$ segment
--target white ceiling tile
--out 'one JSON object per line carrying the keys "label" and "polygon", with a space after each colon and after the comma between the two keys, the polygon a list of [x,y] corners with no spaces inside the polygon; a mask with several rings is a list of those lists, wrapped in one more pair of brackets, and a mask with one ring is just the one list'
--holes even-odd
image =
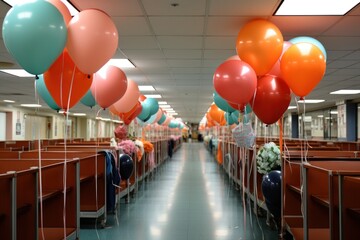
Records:
{"label": "white ceiling tile", "polygon": [[344,68],[348,67],[357,63],[357,61],[353,60],[337,60],[333,61],[331,63],[327,64],[327,68],[331,69],[332,68],[338,69],[343,68]]}
{"label": "white ceiling tile", "polygon": [[328,50],[326,51],[327,55],[327,60],[331,60],[340,58],[349,54],[350,53],[352,52],[350,51],[330,51]]}
{"label": "white ceiling tile", "polygon": [[336,36],[320,36],[316,38],[324,45],[325,49],[332,51],[339,51],[355,50],[359,49],[359,47],[360,37],[350,37],[340,36],[342,37]]}
{"label": "white ceiling tile", "polygon": [[349,16],[345,18],[343,18],[339,21],[333,26],[323,33],[323,35],[328,36],[360,36],[360,28],[354,28],[355,25],[359,25],[360,21],[360,16]]}
{"label": "white ceiling tile", "polygon": [[138,60],[133,60],[133,64],[134,63],[136,67],[143,69],[152,68],[166,68],[167,66],[166,61],[161,59],[154,59],[150,61],[143,60],[141,59],[136,59]]}
{"label": "white ceiling tile", "polygon": [[131,17],[114,17],[113,20],[118,30],[119,38],[126,36],[151,35],[152,33],[146,21],[145,17],[133,17],[129,16]]}
{"label": "white ceiling tile", "polygon": [[[146,11],[148,15],[165,15],[169,16],[169,15],[173,16],[182,15],[184,16],[189,15],[193,16],[198,15],[205,15],[205,8],[206,0],[199,0],[195,1],[191,0],[183,0],[179,1],[171,0],[143,0],[142,2]],[[178,3],[178,6],[174,7],[175,6],[171,6],[172,3]]]}
{"label": "white ceiling tile", "polygon": [[[309,35],[315,37],[320,34],[326,30],[340,19],[342,17],[334,16],[320,17],[306,16],[297,16],[296,18],[292,17],[284,16],[273,16],[270,20],[278,27],[283,35],[294,35],[298,36]],[[288,38],[284,40],[289,40]]]}
{"label": "white ceiling tile", "polygon": [[201,60],[177,60],[169,59],[167,61],[170,67],[201,67]]}
{"label": "white ceiling tile", "polygon": [[190,74],[202,73],[202,69],[200,68],[192,67],[188,68],[174,67],[175,68],[171,68],[172,73],[177,74],[185,74],[189,73]]}
{"label": "white ceiling tile", "polygon": [[340,69],[335,72],[331,74],[333,75],[336,76],[343,76],[346,75],[344,76],[348,75],[351,76],[360,75],[360,69]]}
{"label": "white ceiling tile", "polygon": [[173,74],[174,79],[179,80],[193,80],[193,82],[197,82],[197,80],[201,79],[202,74]]}
{"label": "white ceiling tile", "polygon": [[150,22],[153,29],[156,35],[170,35],[181,36],[192,35],[190,36],[202,35],[203,31],[204,23],[204,17],[149,17]]}
{"label": "white ceiling tile", "polygon": [[360,58],[360,51],[356,51],[352,52],[353,53],[347,55],[341,58],[344,60],[359,60]]}
{"label": "white ceiling tile", "polygon": [[131,36],[133,37],[127,36],[123,36],[125,37],[119,37],[119,48],[124,49],[122,50],[129,49],[158,49],[158,46],[155,37],[151,36]]}
{"label": "white ceiling tile", "polygon": [[205,50],[204,53],[204,59],[216,59],[225,60],[237,54],[235,48],[232,50],[221,50],[217,49],[211,50]]}
{"label": "white ceiling tile", "polygon": [[246,23],[252,19],[251,17],[209,17],[208,19],[206,33],[209,36],[237,36],[240,30],[243,26]]}
{"label": "white ceiling tile", "polygon": [[210,9],[209,14],[212,15],[223,15],[227,16],[229,15],[236,16],[240,15],[249,16],[265,16],[272,15],[278,4],[279,0],[254,0],[250,1],[244,0],[212,0],[210,5]]}
{"label": "white ceiling tile", "polygon": [[200,50],[185,50],[187,49],[181,50],[169,49],[165,49],[163,50],[166,57],[166,58],[175,59],[201,59],[202,55],[202,51]]}
{"label": "white ceiling tile", "polygon": [[138,16],[143,14],[143,13],[138,3],[138,1],[118,0],[109,0],[105,1],[91,0],[72,0],[71,2],[80,10],[90,9],[91,8],[100,9],[108,14],[113,17],[118,16]]}
{"label": "white ceiling tile", "polygon": [[157,38],[160,45],[162,49],[202,49],[202,37],[184,36],[158,36]]}
{"label": "white ceiling tile", "polygon": [[205,49],[220,49],[231,50],[236,48],[236,40],[237,36],[231,36],[233,37],[226,36],[224,37],[206,37],[205,40]]}
{"label": "white ceiling tile", "polygon": [[220,60],[204,60],[203,67],[214,67],[216,69],[219,65],[225,61],[226,60],[222,60],[222,59]]}
{"label": "white ceiling tile", "polygon": [[136,49],[124,49],[123,51],[126,56],[131,59],[141,59],[139,60],[146,59],[164,59],[165,57],[161,50],[159,49],[144,49],[140,50]]}

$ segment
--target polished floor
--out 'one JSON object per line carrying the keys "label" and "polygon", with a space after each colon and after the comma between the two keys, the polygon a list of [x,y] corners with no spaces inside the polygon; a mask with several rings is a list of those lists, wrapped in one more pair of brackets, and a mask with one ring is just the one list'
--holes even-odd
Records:
{"label": "polished floor", "polygon": [[108,215],[106,227],[102,229],[98,225],[86,223],[82,223],[82,228],[80,232],[80,239],[91,240],[99,239],[106,240],[110,239],[129,240],[208,240],[273,239],[278,239],[277,232],[266,226],[264,218],[257,218],[250,210],[246,200],[245,207],[245,214],[240,191],[235,189],[233,185],[229,184],[228,178],[214,160],[202,143],[185,143],[172,157],[159,167],[149,180],[141,183],[137,192],[130,200],[130,204],[122,200],[116,214]]}

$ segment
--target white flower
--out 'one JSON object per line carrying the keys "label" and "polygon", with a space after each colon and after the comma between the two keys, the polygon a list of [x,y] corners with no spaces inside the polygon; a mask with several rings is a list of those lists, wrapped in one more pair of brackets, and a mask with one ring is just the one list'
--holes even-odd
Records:
{"label": "white flower", "polygon": [[257,163],[257,168],[258,172],[262,174],[266,174],[275,168],[279,167],[281,162],[280,157],[280,150],[278,146],[273,142],[269,142],[269,143],[264,144],[259,150],[256,157]]}

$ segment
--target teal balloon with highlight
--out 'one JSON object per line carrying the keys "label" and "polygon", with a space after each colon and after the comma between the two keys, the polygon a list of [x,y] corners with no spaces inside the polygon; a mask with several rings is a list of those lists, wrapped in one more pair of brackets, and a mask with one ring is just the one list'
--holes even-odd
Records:
{"label": "teal balloon with highlight", "polygon": [[92,94],[91,90],[89,89],[87,93],[84,95],[80,101],[80,102],[86,106],[90,107],[91,108],[97,104],[95,99]]}
{"label": "teal balloon with highlight", "polygon": [[159,109],[158,101],[156,99],[152,98],[146,98],[143,103],[145,107],[149,109],[151,115],[153,115],[157,113]]}
{"label": "teal balloon with highlight", "polygon": [[160,125],[164,123],[166,121],[166,117],[165,114],[162,114],[161,118],[160,119],[157,123]]}
{"label": "teal balloon with highlight", "polygon": [[67,29],[66,24],[62,15],[58,9],[54,5],[47,1],[43,0],[35,0],[31,1],[25,1],[14,6],[9,10],[4,19],[2,27],[2,34],[5,46],[14,59],[16,60],[23,69],[32,74],[37,75],[44,73],[52,64],[63,51],[67,40]]}
{"label": "teal balloon with highlight", "polygon": [[53,99],[45,84],[44,80],[43,75],[39,75],[37,80],[35,80],[35,83],[36,89],[38,93],[47,105],[54,110],[58,111],[61,109],[56,103]]}
{"label": "teal balloon with highlight", "polygon": [[226,112],[225,111],[224,116],[228,125],[231,125],[237,122],[237,118],[235,121],[234,118],[232,118],[231,114],[233,113]]}
{"label": "teal balloon with highlight", "polygon": [[311,37],[305,36],[298,36],[300,37],[296,37],[288,41],[292,43],[292,44],[301,43],[310,43],[314,45],[320,49],[324,56],[325,60],[327,59],[327,55],[326,50],[322,43],[316,39]]}
{"label": "teal balloon with highlight", "polygon": [[138,116],[136,117],[138,118],[145,122],[146,122],[146,119],[147,121],[150,115],[151,117],[150,113],[150,109],[148,105],[147,105],[143,102],[141,103],[142,107],[142,110]]}
{"label": "teal balloon with highlight", "polygon": [[213,99],[216,106],[222,110],[226,112],[230,112],[230,113],[236,110],[237,109],[232,108],[225,99],[222,98],[218,93],[214,92],[213,95]]}

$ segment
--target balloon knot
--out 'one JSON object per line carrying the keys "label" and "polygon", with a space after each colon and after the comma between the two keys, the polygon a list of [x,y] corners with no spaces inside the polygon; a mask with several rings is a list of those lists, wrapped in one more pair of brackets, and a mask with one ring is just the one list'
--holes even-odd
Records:
{"label": "balloon knot", "polygon": [[89,75],[87,75],[87,78],[90,79],[92,77]]}
{"label": "balloon knot", "polygon": [[300,100],[302,100],[303,102],[304,98],[305,97],[300,97],[299,101]]}
{"label": "balloon knot", "polygon": [[37,75],[35,75],[35,79],[38,80],[39,78],[39,76]]}

